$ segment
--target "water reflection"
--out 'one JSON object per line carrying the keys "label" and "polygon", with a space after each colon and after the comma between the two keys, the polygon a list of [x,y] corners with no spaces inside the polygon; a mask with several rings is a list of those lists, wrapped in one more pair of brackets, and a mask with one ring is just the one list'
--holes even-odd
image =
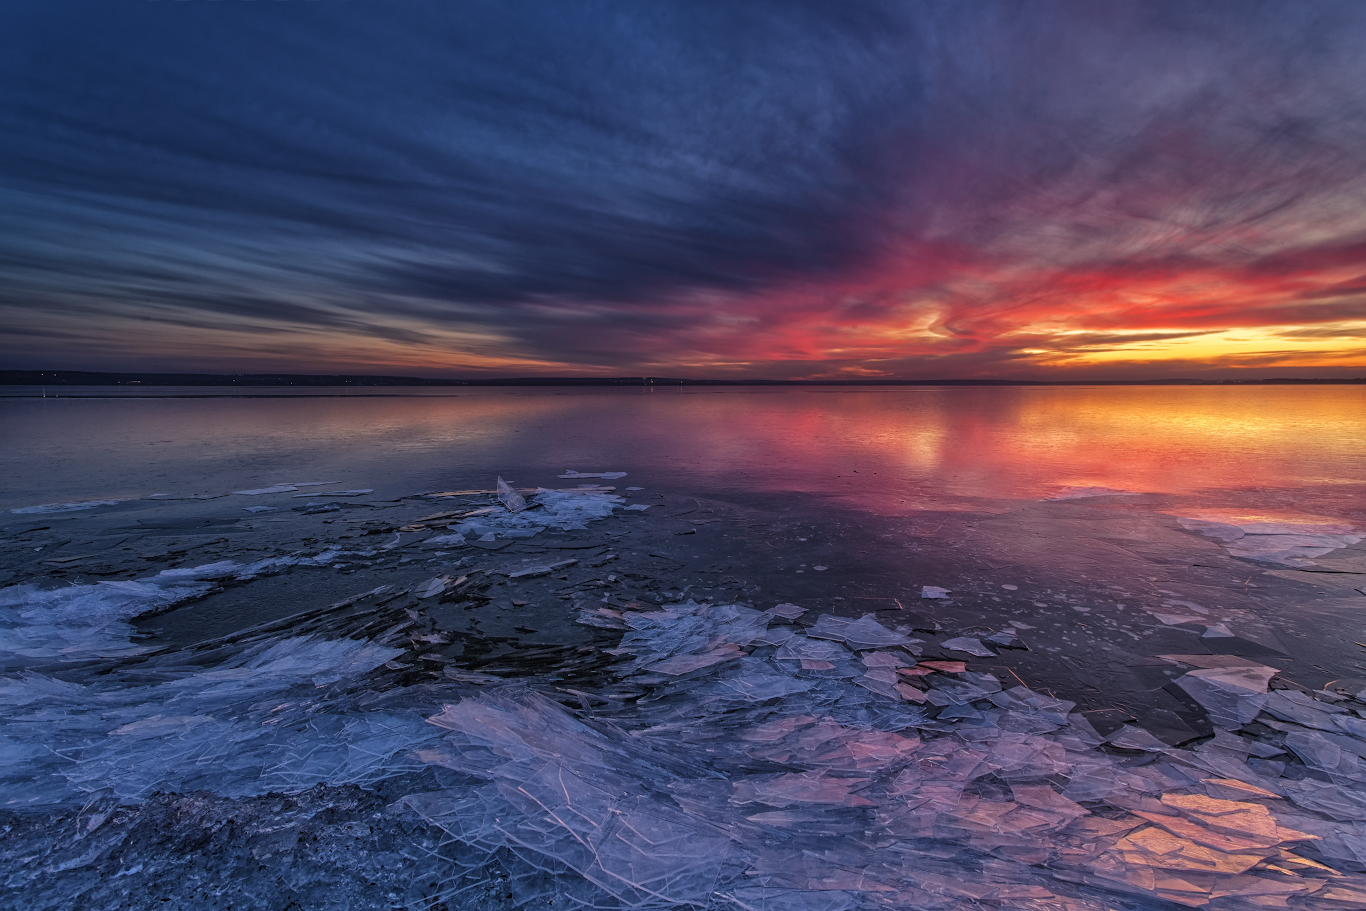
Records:
{"label": "water reflection", "polygon": [[447,396],[181,399],[161,398],[6,400],[0,406],[10,445],[4,458],[8,507],[59,497],[138,495],[191,485],[237,488],[299,479],[299,472],[398,492],[480,484],[499,471],[527,483],[545,483],[563,468],[631,470],[633,480],[701,490],[796,490],[850,497],[879,510],[909,509],[929,496],[1039,499],[1073,486],[1170,493],[1366,481],[1366,388],[1349,386],[1315,387],[1085,387],[849,389],[488,389]]}

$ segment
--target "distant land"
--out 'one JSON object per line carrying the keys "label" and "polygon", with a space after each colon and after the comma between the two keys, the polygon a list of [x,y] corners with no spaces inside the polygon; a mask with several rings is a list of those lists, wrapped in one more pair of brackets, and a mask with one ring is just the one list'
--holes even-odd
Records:
{"label": "distant land", "polygon": [[1271,378],[1227,380],[1179,379],[1136,381],[965,379],[815,379],[811,380],[703,379],[660,377],[531,377],[467,379],[361,375],[144,373],[0,370],[0,385],[47,386],[123,386],[238,387],[454,387],[527,386],[607,386],[620,387],[655,386],[1077,386],[1267,385],[1366,384],[1366,378],[1332,379]]}

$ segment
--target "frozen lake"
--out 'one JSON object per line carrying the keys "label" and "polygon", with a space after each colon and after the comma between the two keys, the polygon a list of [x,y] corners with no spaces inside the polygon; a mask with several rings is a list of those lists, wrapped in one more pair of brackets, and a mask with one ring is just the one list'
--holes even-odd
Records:
{"label": "frozen lake", "polygon": [[685,908],[767,911],[1152,909],[1359,908],[1366,902],[1366,483],[1366,386],[749,389],[210,390],[3,389],[0,513],[0,853],[3,907]]}

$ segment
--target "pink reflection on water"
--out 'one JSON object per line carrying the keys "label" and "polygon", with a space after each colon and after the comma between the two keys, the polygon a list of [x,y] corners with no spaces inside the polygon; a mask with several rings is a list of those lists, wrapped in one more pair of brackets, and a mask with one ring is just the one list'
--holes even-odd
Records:
{"label": "pink reflection on water", "polygon": [[384,495],[480,485],[499,473],[522,484],[549,484],[563,469],[630,471],[626,484],[706,491],[800,491],[837,497],[875,512],[896,513],[960,500],[1025,499],[1117,492],[1166,493],[1340,485],[1344,502],[1361,500],[1366,469],[1366,386],[1305,387],[1046,387],[802,389],[485,389],[440,396],[301,398],[139,398],[0,401],[8,445],[0,463],[7,478],[4,508],[60,499],[132,496],[182,489],[231,491],[324,475],[348,487],[375,487]]}

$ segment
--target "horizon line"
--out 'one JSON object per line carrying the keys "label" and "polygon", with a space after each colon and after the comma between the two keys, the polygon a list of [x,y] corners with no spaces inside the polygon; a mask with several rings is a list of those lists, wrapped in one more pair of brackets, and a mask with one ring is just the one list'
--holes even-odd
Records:
{"label": "horizon line", "polygon": [[378,374],[234,373],[150,372],[0,370],[0,385],[22,386],[67,385],[102,386],[204,386],[208,387],[327,386],[423,386],[446,387],[475,386],[817,386],[1071,386],[1099,385],[1122,386],[1155,385],[1366,384],[1366,376],[1351,378],[1311,378],[1275,377],[1224,379],[1180,378],[1163,379],[1093,380],[974,378],[905,379],[888,377],[840,379],[832,378],[796,379],[663,377],[649,376],[420,377]]}

